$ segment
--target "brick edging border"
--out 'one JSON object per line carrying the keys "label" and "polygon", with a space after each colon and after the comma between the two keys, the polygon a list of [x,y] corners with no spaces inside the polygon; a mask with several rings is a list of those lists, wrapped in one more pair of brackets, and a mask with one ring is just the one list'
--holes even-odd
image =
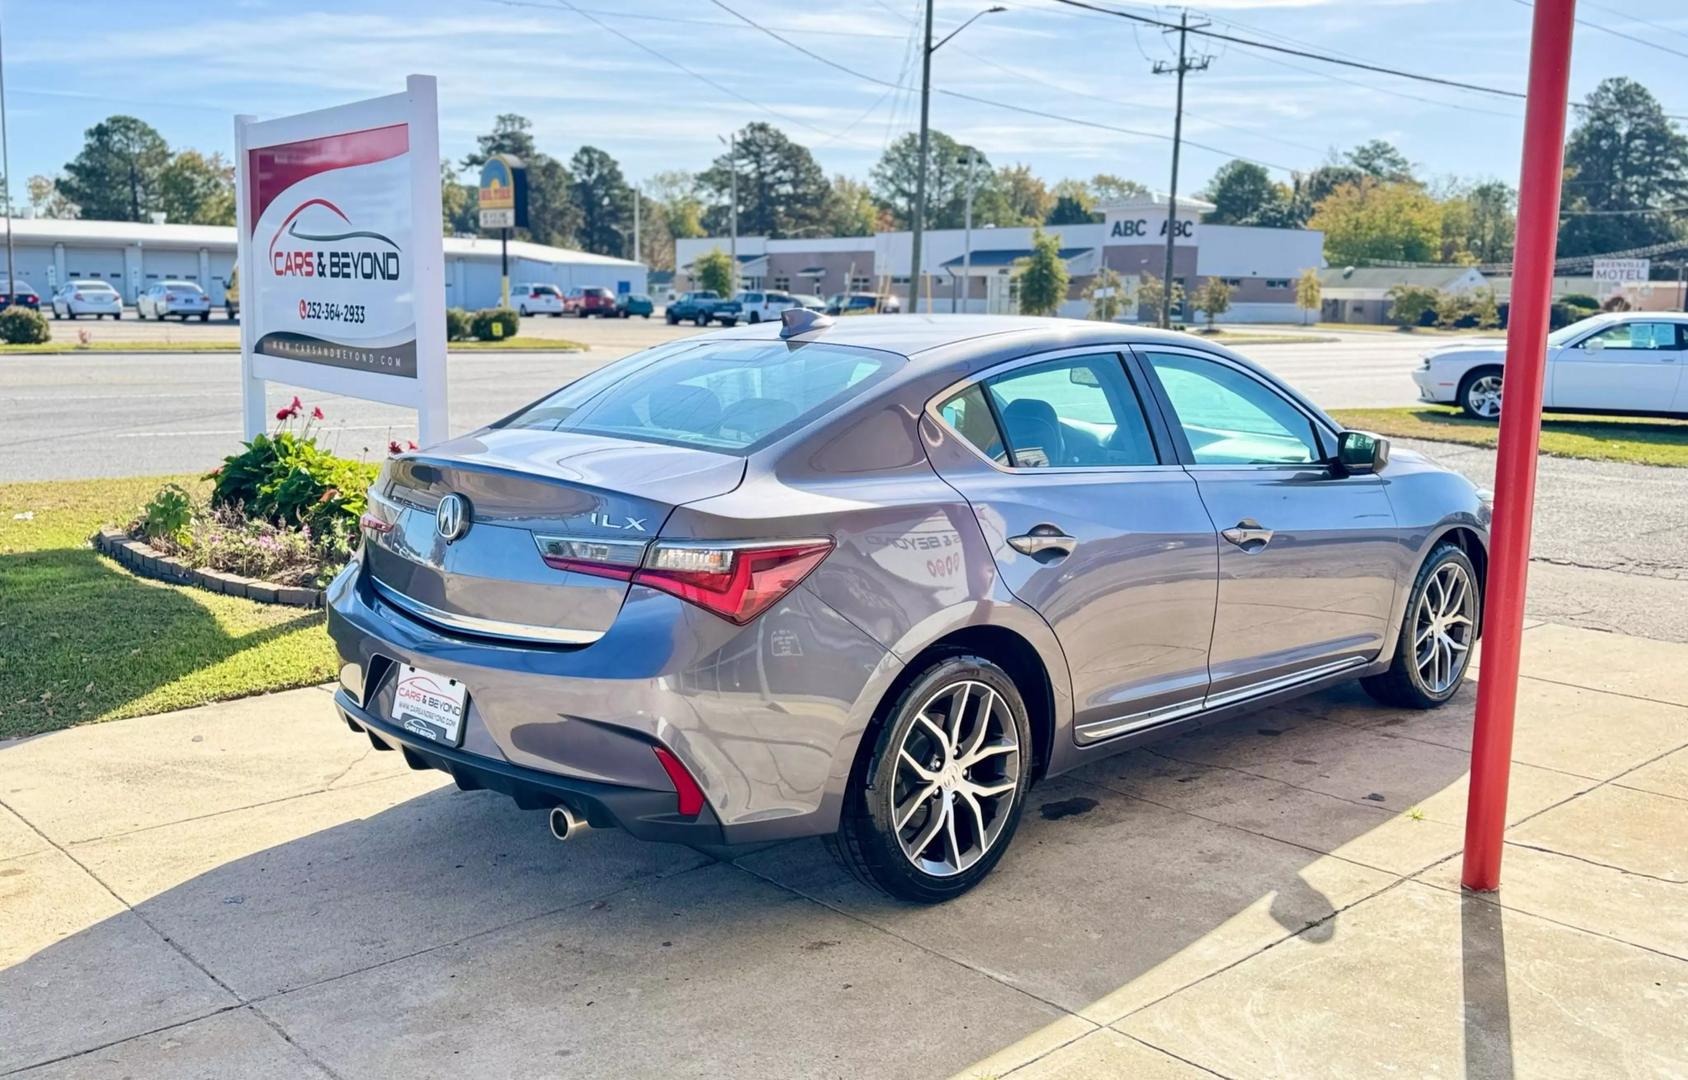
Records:
{"label": "brick edging border", "polygon": [[215,570],[194,568],[174,557],[163,553],[117,529],[104,527],[92,537],[94,549],[109,556],[139,575],[171,583],[192,585],[223,594],[245,597],[254,601],[307,608],[324,607],[324,590],[300,586],[286,586]]}

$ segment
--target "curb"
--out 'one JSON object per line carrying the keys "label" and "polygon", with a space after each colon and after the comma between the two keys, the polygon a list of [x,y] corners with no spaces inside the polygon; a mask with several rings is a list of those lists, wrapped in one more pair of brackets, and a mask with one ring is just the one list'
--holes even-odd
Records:
{"label": "curb", "polygon": [[306,608],[325,607],[324,590],[299,586],[285,586],[215,570],[194,568],[174,557],[163,554],[143,541],[132,538],[120,530],[107,527],[98,531],[91,539],[94,549],[114,559],[138,575],[170,583],[196,586],[212,592],[244,597],[259,602]]}

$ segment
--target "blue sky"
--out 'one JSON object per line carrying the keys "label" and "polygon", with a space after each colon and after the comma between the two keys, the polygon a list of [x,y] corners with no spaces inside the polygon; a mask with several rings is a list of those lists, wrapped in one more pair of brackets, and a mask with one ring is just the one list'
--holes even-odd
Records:
{"label": "blue sky", "polygon": [[[112,112],[131,112],[156,126],[173,145],[229,152],[234,112],[279,115],[400,89],[406,72],[439,76],[443,150],[458,159],[500,111],[531,117],[541,148],[563,159],[584,142],[609,150],[634,180],[668,168],[702,169],[719,150],[715,136],[756,119],[769,120],[812,149],[826,170],[864,177],[888,140],[916,126],[919,95],[851,78],[760,34],[707,0],[570,0],[602,23],[740,95],[735,97],[655,57],[552,0],[368,0],[164,4],[3,0],[12,175],[56,172],[79,148],[83,130]],[[1181,188],[1198,188],[1228,156],[1247,156],[1278,167],[1309,168],[1329,151],[1378,136],[1394,141],[1426,175],[1516,179],[1522,104],[1213,43],[1211,68],[1188,81],[1186,135],[1225,152],[1187,148]],[[1036,0],[1002,0],[1010,10],[981,19],[935,56],[934,86],[1149,133],[1169,134],[1173,79],[1150,75],[1152,63],[1172,56],[1158,31]],[[1197,9],[1223,31],[1511,89],[1523,87],[1530,12],[1519,0],[1217,0]],[[1046,179],[1113,172],[1164,188],[1170,147],[1165,139],[1100,131],[935,95],[932,125],[981,147],[996,164],[1025,162]],[[725,0],[731,7],[838,62],[896,85],[919,79],[911,35],[921,0],[848,0],[844,3]],[[1625,73],[1649,86],[1671,112],[1688,114],[1687,57],[1580,27],[1571,90],[1579,98],[1604,77]],[[1646,0],[1584,0],[1581,18],[1688,55],[1688,3]],[[936,19],[940,35],[989,2],[938,0]],[[1177,11],[1132,5],[1145,15]]]}

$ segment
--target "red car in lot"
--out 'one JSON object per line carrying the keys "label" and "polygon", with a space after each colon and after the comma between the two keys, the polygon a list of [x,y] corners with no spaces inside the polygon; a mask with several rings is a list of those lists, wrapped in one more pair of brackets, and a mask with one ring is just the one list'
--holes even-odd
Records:
{"label": "red car in lot", "polygon": [[26,282],[18,281],[15,290],[10,280],[0,279],[0,309],[16,304],[39,311],[40,299],[36,291]]}
{"label": "red car in lot", "polygon": [[593,315],[604,317],[615,317],[617,312],[615,295],[609,290],[601,287],[575,287],[568,290],[564,298],[564,312],[584,318]]}

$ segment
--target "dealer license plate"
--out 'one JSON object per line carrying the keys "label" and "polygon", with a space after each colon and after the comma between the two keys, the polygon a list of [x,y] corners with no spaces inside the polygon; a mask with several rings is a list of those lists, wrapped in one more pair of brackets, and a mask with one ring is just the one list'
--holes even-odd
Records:
{"label": "dealer license plate", "polygon": [[458,681],[401,663],[393,704],[393,721],[405,729],[440,743],[455,746],[461,742],[466,701],[466,687]]}

